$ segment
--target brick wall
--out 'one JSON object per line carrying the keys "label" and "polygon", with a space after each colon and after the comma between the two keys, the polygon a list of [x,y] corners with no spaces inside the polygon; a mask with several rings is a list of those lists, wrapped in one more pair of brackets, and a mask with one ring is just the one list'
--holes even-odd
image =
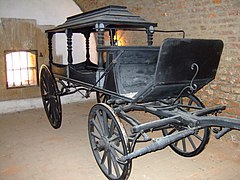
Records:
{"label": "brick wall", "polygon": [[[207,106],[213,106],[219,104],[225,104],[228,108],[224,115],[232,116],[240,118],[240,75],[239,71],[240,65],[240,1],[238,0],[143,0],[139,1],[133,0],[90,0],[86,1],[82,0],[73,0],[79,5],[83,12],[100,7],[108,5],[122,5],[127,6],[130,11],[150,21],[158,23],[158,29],[169,30],[183,29],[186,33],[186,37],[193,38],[199,38],[222,39],[225,44],[220,65],[218,71],[216,79],[197,94]],[[154,44],[159,44],[162,39],[167,36],[164,35],[156,38],[160,40]],[[145,37],[140,38],[138,37],[138,41],[145,41]],[[128,35],[126,39],[135,39]],[[130,41],[134,40],[125,40]]]}

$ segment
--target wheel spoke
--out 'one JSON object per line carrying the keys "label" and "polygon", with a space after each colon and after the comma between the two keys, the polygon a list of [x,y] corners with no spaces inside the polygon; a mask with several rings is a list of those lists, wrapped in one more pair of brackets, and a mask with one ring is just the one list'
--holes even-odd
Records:
{"label": "wheel spoke", "polygon": [[115,138],[116,137],[120,137],[120,136],[117,129],[115,127],[115,129],[112,136]]}
{"label": "wheel spoke", "polygon": [[51,116],[52,106],[51,102],[49,102],[49,108],[48,115]]}
{"label": "wheel spoke", "polygon": [[54,104],[52,112],[53,116],[53,124],[54,126],[57,125],[58,117],[57,113],[58,114],[57,108],[56,108]]}
{"label": "wheel spoke", "polygon": [[47,84],[45,79],[44,78],[42,85],[44,91],[47,92],[48,90]]}
{"label": "wheel spoke", "polygon": [[100,93],[99,96],[100,100],[103,96],[104,98],[104,93]]}
{"label": "wheel spoke", "polygon": [[110,96],[105,94],[105,93],[96,92],[96,96],[98,104],[99,103],[107,103],[107,101],[110,97]]}
{"label": "wheel spoke", "polygon": [[[188,103],[188,106],[192,106],[193,100],[190,99]],[[185,109],[188,111],[190,111],[190,107],[189,107]]]}
{"label": "wheel spoke", "polygon": [[45,94],[43,91],[42,97],[44,101],[48,101],[49,100],[49,96],[47,92]]}
{"label": "wheel spoke", "polygon": [[60,111],[58,106],[56,106],[54,111],[55,115],[55,125],[57,125],[59,121],[60,117],[59,116],[60,114],[59,113]]}
{"label": "wheel spoke", "polygon": [[176,141],[174,144],[175,147],[177,147],[179,141]]}
{"label": "wheel spoke", "polygon": [[99,111],[96,111],[97,118],[101,129],[104,135],[106,134],[104,126],[103,117],[100,113]]}
{"label": "wheel spoke", "polygon": [[116,127],[114,122],[112,120],[111,122],[109,134],[109,138],[110,137],[113,135],[115,127]]}
{"label": "wheel spoke", "polygon": [[194,150],[196,150],[197,149],[191,137],[189,136],[187,137],[190,143]]}
{"label": "wheel spoke", "polygon": [[44,103],[46,103],[46,107],[49,108],[50,102],[49,100]]}
{"label": "wheel spoke", "polygon": [[187,151],[186,146],[186,142],[184,137],[182,140],[183,152],[186,152]]}
{"label": "wheel spoke", "polygon": [[180,98],[179,101],[180,104],[183,104],[183,98]]}
{"label": "wheel spoke", "polygon": [[56,109],[57,108],[53,107],[52,112],[52,120],[54,125],[56,125],[56,118],[57,120],[56,116],[57,117],[56,113]]}
{"label": "wheel spoke", "polygon": [[[119,159],[120,158],[118,154],[115,150],[112,149],[111,152],[113,155],[114,157],[115,155],[115,159]],[[118,162],[118,164],[122,170],[124,169],[124,165],[123,164],[119,164]]]}
{"label": "wheel spoke", "polygon": [[117,177],[121,176],[120,175],[119,167],[117,162],[114,156],[112,154],[111,157],[112,155],[112,160],[113,164]]}
{"label": "wheel spoke", "polygon": [[102,138],[97,134],[95,132],[91,132],[91,135],[98,139],[99,140]]}
{"label": "wheel spoke", "polygon": [[201,141],[203,141],[203,138],[197,134],[194,134],[195,137]]}
{"label": "wheel spoke", "polygon": [[111,142],[111,147],[115,149],[113,150],[115,150],[121,154],[122,155],[124,155],[124,153],[121,148],[120,148],[114,144],[112,143]]}
{"label": "wheel spoke", "polygon": [[176,128],[173,128],[172,130],[167,133],[167,135],[170,135],[176,131]]}
{"label": "wheel spoke", "polygon": [[114,142],[112,141],[120,140],[119,136],[115,136],[117,135],[113,136],[109,139],[109,142]]}
{"label": "wheel spoke", "polygon": [[97,150],[97,148],[96,144],[94,145],[92,145],[92,149],[95,150]]}
{"label": "wheel spoke", "polygon": [[53,114],[51,112],[52,107],[50,105],[49,111],[50,109],[49,114],[49,120],[52,125],[53,123]]}
{"label": "wheel spoke", "polygon": [[191,106],[193,102],[193,100],[191,98],[188,103],[189,106]]}
{"label": "wheel spoke", "polygon": [[109,151],[104,151],[101,161],[101,164],[104,164],[106,160],[108,152]]}
{"label": "wheel spoke", "polygon": [[111,153],[115,156],[115,159],[118,159],[119,157],[118,153],[113,149],[110,149]]}
{"label": "wheel spoke", "polygon": [[[105,134],[105,135],[109,137],[109,132],[108,123],[108,119],[107,115],[105,111],[102,112],[103,126]],[[111,122],[113,122],[112,119]]]}
{"label": "wheel spoke", "polygon": [[102,102],[106,102],[106,96],[103,96],[103,98]]}
{"label": "wheel spoke", "polygon": [[102,133],[101,129],[94,119],[91,119],[92,122],[94,126],[100,135],[103,136],[103,131]]}
{"label": "wheel spoke", "polygon": [[112,169],[111,156],[109,151],[107,151],[108,167],[108,175],[111,175],[112,173]]}

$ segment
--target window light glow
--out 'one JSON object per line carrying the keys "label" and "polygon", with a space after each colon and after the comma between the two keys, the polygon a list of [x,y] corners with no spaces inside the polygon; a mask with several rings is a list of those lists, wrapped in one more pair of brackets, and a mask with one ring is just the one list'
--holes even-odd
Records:
{"label": "window light glow", "polygon": [[7,81],[7,87],[17,87],[28,86],[37,85],[37,71],[36,56],[34,53],[25,51],[20,51],[18,52],[11,52],[6,54],[6,61]]}
{"label": "window light glow", "polygon": [[124,43],[123,32],[119,31],[118,30],[114,36],[114,41],[115,45],[120,46],[124,46]]}

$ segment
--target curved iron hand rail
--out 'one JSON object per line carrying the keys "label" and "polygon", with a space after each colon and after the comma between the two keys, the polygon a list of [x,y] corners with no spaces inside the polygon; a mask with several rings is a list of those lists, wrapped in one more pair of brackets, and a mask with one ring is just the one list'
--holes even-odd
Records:
{"label": "curved iron hand rail", "polygon": [[195,80],[195,79],[199,71],[199,65],[198,67],[197,63],[193,63],[191,66],[191,68],[193,71],[196,67],[196,71],[190,83],[190,94],[194,92],[197,88],[197,85],[192,82]]}
{"label": "curved iron hand rail", "polygon": [[179,99],[185,90],[189,89],[188,92],[189,95],[193,93],[197,88],[197,86],[198,85],[194,84],[194,81],[199,71],[199,67],[197,63],[193,63],[191,66],[191,68],[193,71],[196,67],[196,71],[192,79],[191,80],[190,85],[187,86],[183,88],[177,97],[173,102],[173,104]]}

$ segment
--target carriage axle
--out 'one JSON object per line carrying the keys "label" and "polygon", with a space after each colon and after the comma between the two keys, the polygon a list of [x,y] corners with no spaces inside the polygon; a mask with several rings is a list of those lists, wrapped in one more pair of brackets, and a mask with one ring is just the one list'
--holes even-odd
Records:
{"label": "carriage axle", "polygon": [[192,129],[186,129],[186,130],[179,132],[175,134],[170,135],[163,137],[155,139],[153,143],[150,145],[138,150],[128,154],[127,155],[122,157],[117,160],[122,163],[123,163],[129,160],[131,160],[138,157],[142,156],[148,153],[155,152],[153,151],[161,150],[165,148],[169,145],[179,140],[189,136],[190,135],[194,134],[195,131]]}

